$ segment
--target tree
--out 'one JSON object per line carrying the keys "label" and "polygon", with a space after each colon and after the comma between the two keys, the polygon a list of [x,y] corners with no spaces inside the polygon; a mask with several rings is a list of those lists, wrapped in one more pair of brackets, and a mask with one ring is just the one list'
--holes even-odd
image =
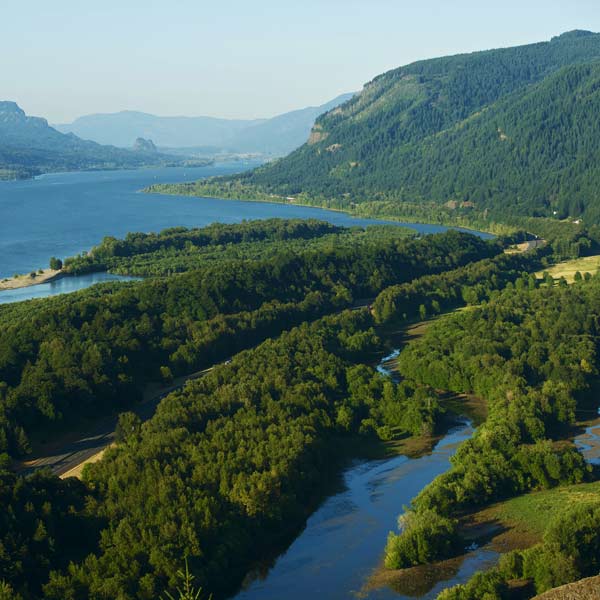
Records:
{"label": "tree", "polygon": [[[165,597],[169,600],[203,600],[202,590],[200,587],[197,591],[193,584],[194,576],[190,573],[187,558],[185,559],[185,572],[181,571],[181,570],[177,572],[178,577],[182,580],[182,588],[177,587],[178,596],[176,597],[167,592]],[[207,600],[212,600],[212,595],[208,595]]]}
{"label": "tree", "polygon": [[134,436],[139,434],[141,427],[141,418],[130,410],[129,412],[121,413],[118,418],[117,426],[115,432],[115,438],[117,442],[126,442]]}
{"label": "tree", "polygon": [[161,366],[160,368],[160,372],[162,380],[166,383],[171,383],[173,380],[173,375],[171,369],[167,366]]}
{"label": "tree", "polygon": [[49,263],[50,269],[55,270],[61,270],[63,266],[63,264],[62,260],[53,256],[52,258],[51,256]]}
{"label": "tree", "polygon": [[7,583],[3,581],[0,581],[0,600],[22,600],[22,596],[16,593],[12,587]]}

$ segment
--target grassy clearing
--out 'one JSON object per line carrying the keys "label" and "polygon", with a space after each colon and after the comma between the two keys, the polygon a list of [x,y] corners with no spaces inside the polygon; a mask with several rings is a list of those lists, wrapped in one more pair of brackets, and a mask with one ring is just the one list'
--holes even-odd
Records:
{"label": "grassy clearing", "polygon": [[548,490],[526,494],[496,505],[492,508],[497,518],[502,522],[519,526],[524,526],[533,532],[542,535],[550,521],[565,511],[566,508],[570,508],[578,504],[597,502],[600,500],[600,481],[595,482],[556,488]]}
{"label": "grassy clearing", "polygon": [[588,272],[592,275],[596,274],[600,266],[600,255],[595,255],[562,262],[536,273],[536,277],[541,278],[545,270],[555,279],[559,279],[564,276],[568,283],[572,283],[574,280],[574,275],[578,270],[582,275],[586,272]]}
{"label": "grassy clearing", "polygon": [[[596,502],[600,499],[600,481],[592,483],[581,484],[526,494],[488,507],[476,513],[466,516],[462,519],[461,528],[467,544],[474,542],[479,546],[484,546],[488,549],[503,553],[516,549],[526,549],[540,542],[547,525],[567,508],[579,503]],[[415,597],[422,597],[438,582],[454,577],[469,554],[465,553],[447,560],[396,571],[387,570],[380,566],[371,575],[357,597],[362,598],[368,597],[370,592],[386,587],[406,596]],[[570,600],[576,596],[548,596],[548,600]],[[512,582],[513,591],[527,583],[523,581]],[[481,564],[480,568],[484,569],[492,565]],[[514,594],[515,598],[531,597],[519,595]],[[588,596],[581,596],[582,600],[587,600]],[[600,594],[589,598],[600,598]]]}
{"label": "grassy clearing", "polygon": [[466,516],[462,520],[461,528],[466,540],[489,545],[494,549],[501,552],[507,552],[514,549],[525,549],[541,541],[545,530],[550,523],[567,509],[579,504],[598,502],[600,498],[600,481],[596,482],[567,486],[526,494],[495,504],[480,511]]}

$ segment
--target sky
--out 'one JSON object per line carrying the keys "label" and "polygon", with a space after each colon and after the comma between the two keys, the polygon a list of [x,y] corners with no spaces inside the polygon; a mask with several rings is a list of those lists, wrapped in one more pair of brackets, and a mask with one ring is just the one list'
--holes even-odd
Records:
{"label": "sky", "polygon": [[51,123],[66,123],[83,114],[136,110],[162,115],[203,115],[231,118],[268,117],[294,109],[321,104],[342,93],[360,90],[363,84],[384,71],[419,59],[546,40],[572,28],[600,31],[600,1],[587,0],[341,0],[0,0],[0,51],[4,57],[0,79],[0,100],[14,100],[29,114],[46,117]]}

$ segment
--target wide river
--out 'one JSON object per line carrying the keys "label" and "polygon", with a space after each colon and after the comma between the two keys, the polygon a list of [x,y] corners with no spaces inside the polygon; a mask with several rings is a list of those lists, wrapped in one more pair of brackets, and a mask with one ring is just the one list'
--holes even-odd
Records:
{"label": "wide river", "polygon": [[[97,244],[107,235],[121,237],[132,231],[151,232],[174,226],[199,227],[216,222],[235,223],[244,220],[273,218],[313,218],[325,220],[338,225],[368,225],[379,221],[352,218],[344,213],[300,206],[187,197],[141,194],[139,190],[153,183],[192,181],[203,177],[230,174],[252,167],[257,163],[233,162],[198,168],[174,168],[47,174],[32,180],[0,183],[0,279],[47,266],[51,255],[63,258],[85,251]],[[54,294],[81,288],[96,282],[94,278],[82,277],[31,288],[18,292],[0,292],[0,303]],[[423,234],[444,231],[445,227],[433,225],[409,224]]]}

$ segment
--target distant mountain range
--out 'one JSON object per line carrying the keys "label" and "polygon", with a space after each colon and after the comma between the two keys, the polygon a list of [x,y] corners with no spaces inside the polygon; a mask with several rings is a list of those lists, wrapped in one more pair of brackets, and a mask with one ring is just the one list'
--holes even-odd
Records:
{"label": "distant mountain range", "polygon": [[159,149],[176,148],[201,148],[208,153],[226,152],[233,153],[251,153],[274,156],[285,155],[305,142],[317,117],[350,99],[353,94],[344,94],[325,104],[293,111],[268,119],[246,120],[235,120],[206,117],[164,117],[133,111],[83,116],[70,124],[55,125],[56,129],[65,134],[71,133],[88,140],[121,147],[131,147],[136,137],[151,140]]}
{"label": "distant mountain range", "polygon": [[[124,168],[133,168],[154,165],[181,164],[185,159],[161,154],[139,145],[137,151],[102,145],[92,141],[83,140],[73,134],[64,134],[49,126],[46,119],[28,116],[16,103],[8,101],[0,101],[0,179],[26,178],[45,172],[65,170]],[[131,142],[130,146],[134,144],[135,137]]]}
{"label": "distant mountain range", "polygon": [[341,207],[366,201],[387,201],[397,205],[434,203],[471,210],[560,218],[584,216],[585,221],[600,221],[600,34],[584,31],[571,31],[546,42],[421,61],[392,70],[373,79],[351,100],[318,118],[308,141],[287,157],[236,177],[174,188],[179,193],[226,194],[295,196],[303,194],[314,202]]}

